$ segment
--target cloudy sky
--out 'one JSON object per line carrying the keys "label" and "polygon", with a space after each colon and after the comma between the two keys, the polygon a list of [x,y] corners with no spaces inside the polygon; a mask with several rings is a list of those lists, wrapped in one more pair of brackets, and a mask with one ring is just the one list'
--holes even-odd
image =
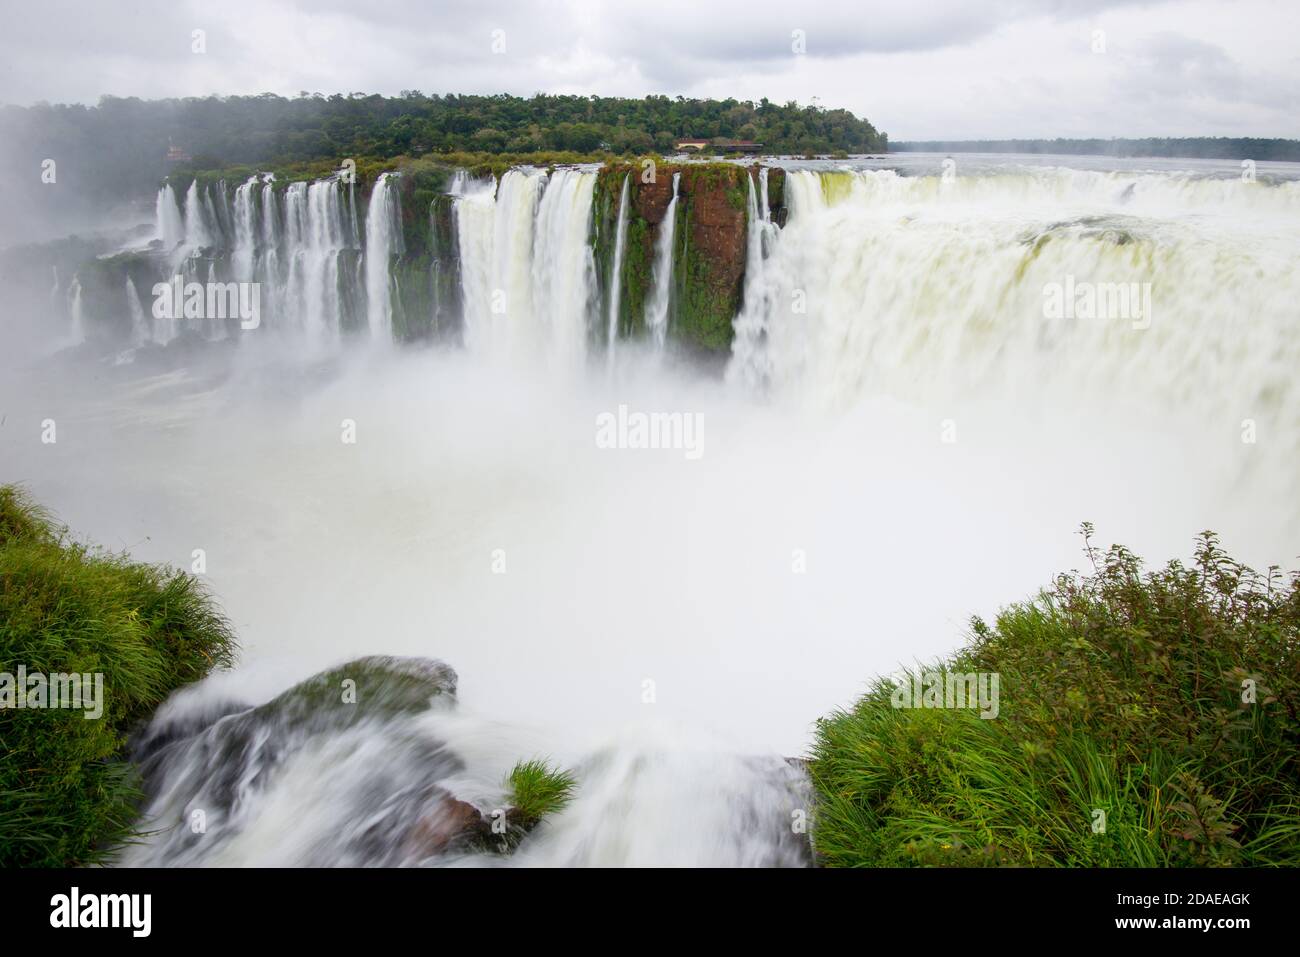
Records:
{"label": "cloudy sky", "polygon": [[[898,140],[928,138],[1185,135],[1300,136],[1300,3],[1295,0],[966,0],[814,0],[771,3],[754,0],[603,0],[258,0],[105,2],[98,0],[7,1],[6,29],[0,36],[0,102],[95,102],[101,94],[148,97],[242,93],[355,92],[554,92],[639,96],[652,93],[808,102],[849,108]],[[195,30],[203,30],[204,52],[193,52]]]}

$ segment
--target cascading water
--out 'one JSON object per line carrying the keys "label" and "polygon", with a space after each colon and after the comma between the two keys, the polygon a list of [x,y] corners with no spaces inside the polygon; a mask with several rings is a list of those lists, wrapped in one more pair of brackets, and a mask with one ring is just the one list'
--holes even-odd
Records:
{"label": "cascading water", "polygon": [[[1096,395],[1118,390],[1161,394],[1164,401],[1210,411],[1226,407],[1247,413],[1295,409],[1300,342],[1290,304],[1300,299],[1300,275],[1295,259],[1300,191],[1294,182],[1280,185],[1150,174],[1121,175],[1049,168],[944,181],[938,176],[904,178],[891,171],[788,171],[784,187],[790,218],[762,257],[767,221],[751,213],[745,305],[737,319],[730,379],[767,385],[819,405],[843,405],[864,391],[901,396],[956,394],[991,388],[1077,390]],[[1135,284],[1127,316],[1063,318],[1046,311],[1057,290],[1097,287],[1102,297],[1121,284]],[[1140,293],[1149,292],[1151,315],[1143,315]]]}
{"label": "cascading water", "polygon": [[[383,359],[382,374],[322,376],[278,404],[285,387],[222,390],[151,381],[147,392],[94,381],[84,401],[120,428],[90,430],[31,459],[35,482],[57,491],[73,467],[102,469],[101,490],[78,518],[104,541],[123,539],[145,513],[185,513],[183,528],[162,526],[141,557],[173,562],[202,540],[220,545],[212,586],[249,638],[239,668],[180,694],[159,711],[139,753],[148,777],[147,839],[120,852],[128,864],[789,864],[806,862],[807,846],[790,824],[809,805],[805,775],[779,756],[802,753],[810,720],[852,700],[870,675],[956,646],[961,618],[1026,596],[1076,553],[1051,550],[1085,517],[1154,558],[1171,554],[1199,527],[1216,527],[1254,556],[1285,560],[1300,530],[1295,497],[1299,194],[1296,184],[1011,167],[955,180],[873,171],[784,170],[785,225],[771,222],[767,171],[748,181],[745,278],[728,378],[767,391],[764,404],[663,367],[646,381],[575,377],[568,391],[480,360],[502,354],[575,356],[609,331],[590,246],[594,172],[511,170],[499,183],[455,176],[450,200],[469,355]],[[329,182],[234,192],[225,249],[186,259],[186,278],[211,278],[253,246],[254,270],[298,309],[310,256],[325,299],[329,256],[356,244],[349,190]],[[576,773],[576,798],[507,856],[451,844],[446,815],[484,814],[506,801],[504,778],[517,760],[544,755]],[[338,712],[338,681],[301,681],[363,651],[444,656],[466,676],[464,708],[434,695],[370,713],[374,690],[400,692],[411,671],[445,683],[442,667],[406,664],[393,685],[360,683],[362,710]],[[642,409],[699,408],[708,421],[708,456],[592,448],[591,421],[628,396]],[[1067,282],[1151,282],[1151,311],[1120,319],[1050,318],[1044,292]],[[368,469],[342,465],[331,431],[341,408],[365,421]],[[197,248],[176,222],[221,235],[219,201],[210,221],[196,192],[194,217],[166,222],[180,207],[160,193],[158,235]],[[671,216],[657,235],[648,326],[660,316]],[[156,442],[160,421],[204,457],[177,480],[176,445]],[[81,327],[81,277],[74,277],[56,302]],[[922,570],[938,556],[957,571],[938,589]],[[941,440],[939,407],[957,419],[961,443]],[[791,575],[790,549],[808,552],[811,575]],[[282,588],[266,589],[266,553],[279,560]],[[1259,420],[1259,444],[1237,439],[1243,419]],[[791,404],[834,409],[834,415],[787,415]],[[1095,409],[1101,395],[1120,404],[1119,417]],[[352,281],[352,266],[334,270],[335,289]],[[206,835],[191,828],[195,810],[208,814]],[[357,589],[358,568],[384,569]],[[488,567],[499,547],[511,574]]]}
{"label": "cascading water", "polygon": [[628,224],[629,175],[625,175],[622,185],[617,216],[614,249],[609,286],[610,290],[608,307],[606,348],[610,366],[613,367],[619,315],[622,278],[622,271]]}
{"label": "cascading water", "polygon": [[770,218],[768,195],[768,169],[764,167],[760,169],[761,200],[756,198],[753,177],[747,177],[747,229],[746,262],[742,307],[733,324],[732,359],[727,371],[727,381],[742,384],[749,388],[761,388],[770,375],[770,365],[765,351],[767,347],[766,330],[778,293],[767,260],[779,232]]}
{"label": "cascading water", "polygon": [[254,261],[258,236],[254,195],[260,183],[260,176],[254,175],[236,189],[235,194],[233,216],[234,248],[232,252],[232,267],[236,281],[253,281],[254,271]]}
{"label": "cascading water", "polygon": [[596,173],[584,170],[560,169],[548,175],[532,170],[510,170],[498,184],[462,180],[454,184],[454,212],[460,256],[465,342],[470,351],[486,356],[530,359],[545,354],[567,368],[584,355],[588,314],[594,298],[594,262],[588,242]]}
{"label": "cascading water", "polygon": [[663,219],[658,226],[659,232],[656,242],[654,263],[652,269],[652,292],[646,307],[646,325],[655,349],[661,352],[665,346],[672,293],[672,275],[677,204],[680,173],[675,171],[672,178],[672,194]]}
{"label": "cascading water", "polygon": [[319,347],[330,345],[337,341],[343,320],[343,301],[340,290],[340,255],[348,246],[350,239],[346,234],[339,178],[331,178],[310,183],[298,182],[290,184],[284,194],[286,254],[289,258],[285,294],[280,301],[291,313],[289,320],[292,327],[304,333],[310,342]]}
{"label": "cascading water", "polygon": [[535,228],[532,269],[532,301],[537,319],[545,330],[548,354],[553,366],[570,371],[578,369],[585,354],[589,313],[595,294],[595,267],[589,237],[596,174],[572,169],[559,169],[550,174],[540,201]]}
{"label": "cascading water", "polygon": [[173,187],[169,183],[160,188],[156,201],[157,238],[162,241],[164,249],[171,251],[185,240],[185,226]]}
{"label": "cascading water", "polygon": [[212,223],[208,213],[208,205],[204,201],[199,188],[197,180],[191,182],[186,194],[184,217],[185,240],[187,246],[197,249],[211,246],[213,242]]}
{"label": "cascading water", "polygon": [[368,323],[371,337],[378,342],[391,342],[393,334],[393,297],[391,269],[392,259],[403,252],[403,244],[398,192],[392,184],[394,174],[381,172],[373,188],[365,229],[365,285],[367,297]]}
{"label": "cascading water", "polygon": [[152,340],[152,332],[149,319],[140,300],[136,286],[132,278],[128,276],[125,282],[125,291],[132,330],[132,344],[137,347]]}
{"label": "cascading water", "polygon": [[70,331],[71,341],[75,344],[84,342],[86,338],[85,322],[83,308],[82,287],[79,276],[75,273],[68,289],[69,303],[69,311],[71,320]]}

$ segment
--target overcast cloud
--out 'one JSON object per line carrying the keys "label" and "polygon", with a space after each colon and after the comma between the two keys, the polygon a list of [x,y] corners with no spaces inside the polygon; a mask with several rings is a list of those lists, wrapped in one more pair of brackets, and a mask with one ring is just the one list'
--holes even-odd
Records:
{"label": "overcast cloud", "polygon": [[[59,0],[29,6],[6,0],[6,30],[0,37],[0,101],[96,102],[102,94],[145,97],[308,92],[567,93],[636,96],[654,93],[802,102],[852,109],[897,140],[925,138],[1187,135],[1300,136],[1300,4],[1290,0],[1140,2],[1136,0],[1015,0],[765,3],[748,0],[662,0],[613,4],[589,0],[490,2],[244,0],[113,3]],[[205,30],[206,53],[192,53],[192,30]],[[794,53],[795,31],[802,31],[806,53]],[[1093,52],[1095,30],[1104,33],[1104,52]]]}

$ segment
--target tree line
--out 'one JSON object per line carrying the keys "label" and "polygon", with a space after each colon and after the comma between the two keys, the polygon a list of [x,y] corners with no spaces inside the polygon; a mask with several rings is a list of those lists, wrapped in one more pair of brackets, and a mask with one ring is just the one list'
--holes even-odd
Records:
{"label": "tree line", "polygon": [[548,151],[633,153],[668,152],[680,138],[722,138],[760,142],[765,152],[790,153],[875,152],[887,149],[887,137],[847,110],[758,101],[695,99],[655,95],[638,99],[567,95],[441,95],[407,91],[395,97],[357,93],[326,95],[304,92],[291,99],[273,94],[152,100],[104,96],[96,106],[40,104],[0,109],[0,132],[18,153],[18,162],[56,156],[74,164],[106,195],[152,187],[169,169],[164,157],[172,145],[203,166],[281,164],[345,157],[387,157],[442,152],[522,153]]}

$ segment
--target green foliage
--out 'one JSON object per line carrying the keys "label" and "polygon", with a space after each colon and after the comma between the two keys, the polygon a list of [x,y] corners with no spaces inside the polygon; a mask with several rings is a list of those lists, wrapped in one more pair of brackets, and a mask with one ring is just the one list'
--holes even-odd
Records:
{"label": "green foliage", "polygon": [[118,760],[127,734],[150,716],[172,691],[230,663],[236,644],[228,624],[196,579],[165,567],[133,563],[126,556],[98,552],[68,540],[64,530],[14,486],[0,487],[0,671],[13,675],[22,664],[29,673],[103,673],[103,715],[89,720],[81,709],[0,709],[0,866],[64,866],[94,862],[106,848],[129,835],[139,793],[125,764]]}
{"label": "green foliage", "polygon": [[517,820],[527,831],[546,816],[558,812],[569,804],[576,786],[575,780],[571,772],[552,767],[548,762],[534,759],[517,763],[508,776],[509,793],[508,802],[517,815]]}
{"label": "green foliage", "polygon": [[[1293,865],[1300,863],[1300,683],[1300,575],[1287,580],[1274,568],[1262,577],[1227,557],[1210,532],[1200,536],[1192,568],[1176,562],[1145,574],[1138,558],[1118,545],[1103,555],[1094,549],[1083,526],[1092,573],[1063,575],[1035,600],[1005,609],[992,626],[974,619],[970,646],[932,670],[997,673],[1001,680],[998,718],[982,720],[976,711],[892,707],[893,682],[879,680],[853,708],[820,721],[810,772],[819,796],[813,840],[821,860],[834,866],[1011,865],[1054,866]],[[1105,814],[1104,832],[1093,832],[1098,810]]]}
{"label": "green foliage", "polygon": [[[92,198],[110,201],[151,191],[168,172],[226,167],[272,170],[283,180],[318,177],[344,157],[392,160],[402,156],[473,154],[490,157],[544,153],[631,155],[671,151],[676,140],[688,137],[756,140],[773,153],[876,152],[887,148],[887,137],[847,110],[731,99],[704,100],[650,96],[639,99],[568,95],[426,95],[413,91],[397,97],[361,94],[302,94],[293,99],[267,95],[152,100],[104,96],[96,106],[42,104],[0,107],[0,138],[11,148],[16,164],[39,164],[42,157],[60,156],[60,172]],[[169,165],[164,158],[171,144],[193,155],[193,161]]]}

